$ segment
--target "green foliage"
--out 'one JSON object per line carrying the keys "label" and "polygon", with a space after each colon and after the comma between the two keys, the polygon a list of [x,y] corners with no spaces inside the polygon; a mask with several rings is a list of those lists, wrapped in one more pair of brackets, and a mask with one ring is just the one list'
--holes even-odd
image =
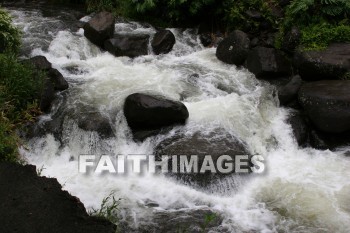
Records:
{"label": "green foliage", "polygon": [[13,130],[13,125],[11,125],[8,119],[2,114],[0,117],[0,161],[15,162],[17,162],[18,158],[17,145],[16,135],[14,135]]}
{"label": "green foliage", "polygon": [[290,30],[292,26],[297,25],[301,31],[302,34],[301,43],[305,50],[313,50],[322,49],[328,46],[332,42],[340,42],[349,41],[349,29],[350,23],[349,19],[350,11],[350,0],[293,0],[287,8],[285,17],[281,26],[280,29],[278,38],[276,42],[277,47],[280,48],[284,35]]}
{"label": "green foliage", "polygon": [[14,55],[4,54],[0,54],[0,161],[18,161],[18,153],[17,146],[20,142],[15,132],[16,127],[17,127],[25,122],[33,120],[34,116],[40,113],[38,109],[37,101],[40,96],[43,83],[43,74],[34,72],[32,67],[19,63]]}
{"label": "green foliage", "polygon": [[246,1],[238,0],[234,0],[230,1],[226,1],[224,5],[224,9],[228,9],[225,14],[225,19],[231,29],[240,29],[251,32],[255,32],[259,30],[260,22],[257,20],[252,19],[245,13],[249,10],[252,11],[256,11],[260,13],[262,18],[266,21],[274,28],[276,28],[278,23],[279,19],[272,15],[271,6],[277,4],[273,1],[259,0],[244,0]]}
{"label": "green foliage", "polygon": [[346,0],[294,0],[288,7],[286,12],[286,16],[284,22],[284,26],[287,31],[293,25],[303,25],[307,26],[312,24],[316,24],[322,21],[326,21],[330,23],[335,23],[348,18],[350,11],[350,1]]}
{"label": "green foliage", "polygon": [[0,52],[6,52],[4,51],[16,53],[18,51],[20,44],[20,33],[18,29],[13,25],[12,24],[12,20],[8,13],[4,11],[4,10],[0,8]]}
{"label": "green foliage", "polygon": [[350,26],[346,25],[332,25],[327,23],[318,24],[312,25],[306,27],[301,30],[302,37],[301,38],[301,45],[307,50],[320,50],[325,48],[332,42],[337,42],[350,41]]}
{"label": "green foliage", "polygon": [[120,201],[121,199],[116,200],[114,196],[114,192],[111,192],[108,196],[103,199],[101,205],[99,209],[92,209],[89,213],[90,215],[101,218],[104,218],[115,224],[117,224],[119,219],[118,218],[118,213],[119,209],[118,208],[120,204]]}

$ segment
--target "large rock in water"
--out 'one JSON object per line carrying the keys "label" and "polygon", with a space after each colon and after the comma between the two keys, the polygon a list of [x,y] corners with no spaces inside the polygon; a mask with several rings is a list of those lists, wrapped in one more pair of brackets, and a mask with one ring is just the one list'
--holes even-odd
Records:
{"label": "large rock in water", "polygon": [[298,75],[297,75],[293,77],[292,78],[287,84],[282,87],[281,86],[278,90],[278,94],[279,100],[281,105],[285,105],[297,99],[299,89],[301,88],[302,82],[301,77]]}
{"label": "large rock in water", "polygon": [[147,55],[148,53],[148,48],[149,36],[147,35],[118,35],[111,39],[105,41],[104,46],[107,51],[116,56],[127,56],[133,58],[138,56]]}
{"label": "large rock in water", "polygon": [[153,39],[151,43],[151,45],[153,49],[153,51],[156,55],[169,53],[172,49],[176,41],[174,34],[169,30],[160,30],[155,34]]}
{"label": "large rock in water", "polygon": [[299,101],[302,106],[309,117],[314,124],[319,130],[330,133],[341,133],[350,130],[350,81],[340,80],[327,80],[323,81],[320,81],[304,84],[299,91]]}
{"label": "large rock in water", "polygon": [[295,66],[298,68],[300,76],[305,80],[312,81],[323,80],[336,79],[340,79],[348,72],[350,72],[350,43],[336,43],[330,45],[327,49],[320,51],[310,51],[302,52],[298,51],[295,53],[294,60]]}
{"label": "large rock in water", "polygon": [[188,111],[185,105],[180,102],[169,100],[159,96],[148,95],[146,94],[137,93],[130,95],[126,98],[124,108],[124,113],[129,126],[132,130],[137,131],[157,129],[168,126],[178,124],[184,124],[189,115]]}
{"label": "large rock in water", "polygon": [[242,65],[246,59],[248,54],[250,45],[250,41],[248,35],[243,32],[239,30],[236,30],[230,34],[227,38],[220,42],[217,48],[216,53],[217,58],[222,61],[229,64]]}
{"label": "large rock in water", "polygon": [[280,52],[273,48],[257,47],[249,52],[246,62],[246,66],[249,71],[255,74],[257,78],[262,79],[276,78],[285,76],[289,76],[291,73],[291,65],[288,59],[284,56]]}
{"label": "large rock in water", "polygon": [[115,23],[115,19],[112,13],[106,12],[105,11],[99,13],[92,18],[89,22],[84,25],[84,33],[85,37],[98,46],[103,48],[104,44],[104,42],[108,39],[112,38],[114,33],[115,27],[114,28]]}
{"label": "large rock in water", "polygon": [[89,216],[79,199],[70,195],[67,191],[63,191],[61,186],[56,179],[37,176],[36,170],[35,166],[30,165],[22,166],[17,164],[7,163],[0,163],[0,196],[1,200],[0,207],[0,218],[1,232],[12,233],[31,233],[46,232],[59,233],[63,232],[68,233],[114,233],[116,230],[116,226],[105,219]]}
{"label": "large rock in water", "polygon": [[[155,149],[155,154],[158,160],[165,155],[171,156],[176,155],[185,155],[189,160],[191,155],[198,155],[198,172],[200,169],[206,155],[210,155],[214,163],[217,172],[218,171],[216,163],[219,157],[223,155],[227,155],[232,159],[233,169],[234,167],[234,162],[237,155],[249,155],[245,144],[224,130],[222,129],[216,129],[208,134],[200,132],[195,132],[192,134],[184,133],[180,132],[171,137],[166,139],[157,145]],[[214,182],[225,174],[206,172],[201,174],[199,173],[193,173],[183,174],[178,172],[172,174],[184,182],[200,186],[208,186]],[[247,169],[250,173],[250,164],[247,159],[247,166],[241,167],[243,169]],[[169,167],[171,170],[172,160],[169,160]],[[178,157],[177,161],[179,161]]]}
{"label": "large rock in water", "polygon": [[66,90],[69,86],[68,82],[64,79],[63,75],[57,70],[53,68],[51,63],[43,56],[36,56],[24,61],[25,65],[26,64],[32,65],[37,71],[41,72],[45,72],[46,75],[43,90],[41,94],[40,101],[40,109],[45,112],[49,111],[51,105],[55,98],[55,94],[60,91]]}

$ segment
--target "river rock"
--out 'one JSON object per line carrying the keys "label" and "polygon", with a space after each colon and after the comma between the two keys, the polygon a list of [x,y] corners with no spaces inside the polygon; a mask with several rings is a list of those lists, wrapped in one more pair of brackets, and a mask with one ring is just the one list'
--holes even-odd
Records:
{"label": "river rock", "polygon": [[112,126],[107,116],[102,115],[101,113],[96,111],[97,112],[90,112],[82,113],[77,120],[78,126],[80,128],[86,131],[92,131],[96,132],[103,138],[109,138],[114,136],[114,133],[112,129]]}
{"label": "river rock", "polygon": [[133,58],[139,56],[146,55],[148,54],[148,50],[149,36],[147,35],[118,35],[116,36],[115,36],[111,39],[105,41],[104,46],[107,51],[116,56],[127,56]]}
{"label": "river rock", "polygon": [[217,48],[216,53],[217,58],[222,61],[229,64],[242,65],[246,59],[249,51],[250,41],[248,35],[243,32],[239,30],[236,30],[230,34],[227,38],[220,42]]}
{"label": "river rock", "polygon": [[[198,169],[199,171],[206,155],[210,155],[217,169],[216,162],[221,155],[229,155],[234,162],[236,155],[249,155],[245,144],[222,129],[217,129],[209,133],[195,132],[191,134],[179,132],[169,138],[165,139],[156,146],[155,150],[155,154],[158,160],[165,155],[173,156],[174,155],[186,155],[188,158],[192,155],[197,155],[199,164]],[[171,174],[184,182],[200,186],[208,186],[225,174],[207,172],[203,174],[195,173],[184,174],[178,173]],[[248,165],[241,168],[247,168],[250,173],[249,163]],[[169,169],[172,165],[172,160],[169,160]]]}
{"label": "river rock", "polygon": [[301,34],[300,30],[296,27],[292,27],[292,29],[288,32],[286,34],[283,38],[282,43],[281,49],[289,53],[293,53],[299,44],[301,36]]}
{"label": "river rock", "polygon": [[0,163],[0,196],[1,200],[0,207],[0,218],[1,232],[11,233],[18,232],[32,233],[45,232],[86,233],[114,233],[116,230],[116,226],[105,219],[89,216],[86,211],[84,206],[77,197],[70,195],[67,191],[63,191],[61,186],[55,178],[38,177],[35,166],[31,165],[22,166],[17,164],[7,163]]}
{"label": "river rock", "polygon": [[273,48],[260,47],[256,47],[249,52],[246,62],[246,66],[249,71],[255,74],[257,78],[262,79],[266,79],[287,76],[291,74],[291,65],[288,59],[277,50]]}
{"label": "river rock", "polygon": [[24,61],[26,63],[32,65],[35,69],[43,71],[47,71],[51,69],[52,68],[52,64],[49,62],[45,56],[36,56]]}
{"label": "river rock", "polygon": [[69,88],[69,84],[68,83],[64,78],[62,74],[56,69],[51,68],[47,73],[48,76],[50,80],[52,85],[53,85],[54,90],[58,91],[62,91],[67,89]]}
{"label": "river rock", "polygon": [[159,129],[167,126],[179,124],[184,124],[189,115],[188,111],[185,105],[180,102],[166,99],[162,97],[146,94],[137,93],[130,95],[126,98],[124,108],[124,113],[129,126],[133,130],[137,131],[144,130],[148,130]]}
{"label": "river rock", "polygon": [[350,71],[350,43],[335,43],[330,45],[327,49],[320,51],[296,51],[294,58],[294,62],[299,71],[300,76],[305,80],[309,81],[324,80],[335,79],[339,79],[343,78],[346,73]]}
{"label": "river rock", "polygon": [[293,77],[292,78],[285,86],[279,88],[278,90],[278,94],[279,100],[281,105],[285,105],[297,99],[298,95],[298,92],[302,84],[301,76],[297,75]]}
{"label": "river rock", "polygon": [[107,12],[103,11],[94,16],[89,22],[84,25],[84,33],[85,37],[98,46],[103,48],[104,44],[104,42],[108,39],[112,38],[114,33],[115,27],[114,28],[115,22],[115,18],[112,13]]}
{"label": "river rock", "polygon": [[293,134],[299,146],[304,146],[308,143],[309,133],[309,128],[305,119],[305,116],[300,112],[296,111],[291,113],[288,119],[288,123],[291,125],[293,132]]}
{"label": "river rock", "polygon": [[159,30],[154,36],[152,40],[151,44],[153,51],[156,55],[169,53],[172,49],[176,41],[174,34],[169,30]]}
{"label": "river rock", "polygon": [[350,81],[342,80],[326,80],[308,83],[307,83],[302,86],[299,92],[299,101],[312,122],[319,130],[330,133],[341,133],[350,130]]}

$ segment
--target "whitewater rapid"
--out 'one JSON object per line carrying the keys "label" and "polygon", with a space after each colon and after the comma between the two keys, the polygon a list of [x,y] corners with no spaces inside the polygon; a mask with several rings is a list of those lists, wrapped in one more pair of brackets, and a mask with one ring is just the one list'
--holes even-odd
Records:
{"label": "whitewater rapid", "polygon": [[[224,217],[222,224],[211,232],[332,232],[350,233],[350,158],[345,156],[346,147],[335,152],[317,150],[309,148],[299,148],[292,135],[292,130],[286,121],[291,110],[279,107],[278,100],[274,97],[275,89],[268,83],[259,81],[247,70],[220,62],[215,55],[215,48],[202,48],[194,30],[171,29],[177,41],[172,52],[166,55],[155,56],[151,54],[133,59],[122,57],[117,58],[91,44],[83,35],[83,29],[66,27],[67,22],[57,16],[45,17],[40,10],[26,9],[9,9],[16,23],[23,31],[23,55],[36,56],[43,55],[60,71],[70,84],[70,88],[62,96],[50,114],[41,117],[40,122],[51,118],[61,105],[73,111],[83,106],[93,106],[103,114],[115,117],[116,124],[114,130],[116,137],[111,139],[101,139],[96,133],[82,131],[73,121],[64,125],[63,136],[65,142],[63,146],[51,134],[29,141],[26,149],[21,147],[21,153],[28,162],[42,169],[42,175],[57,178],[65,190],[78,197],[88,209],[99,208],[102,200],[112,192],[116,198],[121,198],[120,216],[135,228],[152,222],[152,217],[158,211],[169,212],[184,210],[209,209]],[[235,137],[246,143],[251,154],[261,154],[265,159],[266,172],[245,177],[231,176],[206,190],[197,189],[161,175],[145,174],[141,176],[137,174],[121,175],[106,174],[102,175],[93,174],[85,175],[78,172],[78,156],[82,154],[97,153],[122,154],[154,154],[154,148],[166,135],[157,136],[140,143],[134,143],[122,112],[122,107],[126,96],[136,92],[143,92],[163,95],[171,99],[182,101],[189,110],[189,118],[184,130],[189,133],[198,131],[209,132],[219,127],[224,128]],[[156,29],[133,22],[122,21],[115,24],[116,32],[154,34]],[[158,207],[150,208],[145,205],[148,200],[158,203]],[[193,79],[193,74],[198,74],[198,78]]]}

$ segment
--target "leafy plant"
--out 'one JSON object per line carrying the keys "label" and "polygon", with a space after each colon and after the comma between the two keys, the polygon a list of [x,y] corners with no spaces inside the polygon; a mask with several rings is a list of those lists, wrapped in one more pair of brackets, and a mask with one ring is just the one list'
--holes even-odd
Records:
{"label": "leafy plant", "polygon": [[12,24],[12,20],[10,16],[7,12],[0,8],[0,52],[11,52],[15,53],[18,51],[20,44],[20,31]]}
{"label": "leafy plant", "polygon": [[350,41],[350,26],[346,25],[332,25],[328,23],[324,23],[320,24],[311,25],[306,27],[301,30],[301,45],[307,50],[320,50],[326,48],[331,42],[335,42]]}

